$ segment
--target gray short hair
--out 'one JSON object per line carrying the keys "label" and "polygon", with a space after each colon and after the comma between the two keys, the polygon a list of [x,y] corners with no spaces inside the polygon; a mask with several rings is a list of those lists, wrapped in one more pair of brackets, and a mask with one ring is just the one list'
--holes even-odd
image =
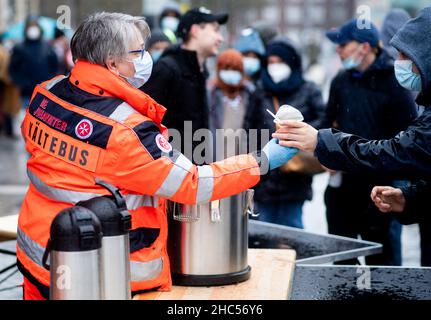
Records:
{"label": "gray short hair", "polygon": [[128,53],[130,43],[141,33],[144,43],[150,36],[150,30],[148,25],[143,17],[135,17],[130,15],[119,13],[113,13],[103,12],[90,15],[78,28],[71,41],[71,49],[74,60],[83,60],[88,62],[105,66],[106,62],[108,58],[123,59]]}

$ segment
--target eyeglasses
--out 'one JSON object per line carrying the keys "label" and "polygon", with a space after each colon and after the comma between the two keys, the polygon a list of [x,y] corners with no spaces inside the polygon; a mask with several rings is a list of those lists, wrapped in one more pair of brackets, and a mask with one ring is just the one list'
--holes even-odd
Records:
{"label": "eyeglasses", "polygon": [[140,53],[140,57],[141,59],[143,58],[145,53],[145,49],[139,49],[141,50],[136,50],[130,51],[127,53],[134,54]]}

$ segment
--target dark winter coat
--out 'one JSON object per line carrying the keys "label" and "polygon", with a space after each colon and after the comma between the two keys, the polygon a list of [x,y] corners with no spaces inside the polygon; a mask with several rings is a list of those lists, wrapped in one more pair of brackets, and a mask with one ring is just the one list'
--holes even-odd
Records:
{"label": "dark winter coat", "polygon": [[409,127],[392,138],[384,140],[368,140],[358,136],[344,133],[334,129],[328,129],[320,130],[318,134],[318,142],[315,154],[323,165],[333,169],[362,174],[367,173],[375,175],[384,174],[396,179],[420,179],[421,181],[408,188],[402,188],[407,201],[406,211],[398,215],[399,220],[403,223],[422,222],[429,225],[431,222],[429,206],[431,173],[431,61],[429,57],[431,38],[431,33],[425,32],[431,23],[431,6],[420,11],[417,18],[408,21],[398,32],[391,41],[391,45],[403,53],[415,63],[421,76],[422,90],[416,101],[420,105],[425,107],[424,111]]}
{"label": "dark winter coat", "polygon": [[331,84],[330,94],[324,119],[322,123],[322,128],[334,127],[344,132],[357,135],[369,139],[383,139],[392,137],[402,130],[406,129],[417,115],[417,108],[410,92],[400,86],[395,77],[394,71],[393,60],[386,51],[382,50],[372,65],[363,73],[355,71],[341,71],[334,79]]}
{"label": "dark winter coat", "polygon": [[[177,129],[184,137],[184,121],[192,121],[192,129],[193,133],[199,129],[209,129],[209,112],[207,100],[206,81],[208,74],[206,71],[201,71],[198,61],[196,52],[183,49],[179,46],[172,46],[165,51],[160,59],[155,65],[151,76],[149,80],[141,89],[162,105],[168,109],[162,123],[170,129]],[[194,147],[200,143],[195,141]],[[182,141],[186,142],[190,143],[190,141]]]}
{"label": "dark winter coat", "polygon": [[429,208],[429,200],[431,196],[431,183],[422,180],[410,186],[405,187],[401,188],[404,196],[406,200],[406,206],[403,212],[396,215],[399,221],[404,224],[411,224],[421,222],[431,223],[431,211]]}
{"label": "dark winter coat", "polygon": [[[314,83],[303,80],[302,75],[302,62],[299,53],[290,42],[280,39],[275,41],[277,47],[284,46],[286,50],[292,54],[286,62],[291,61],[292,74],[296,78],[287,80],[285,86],[293,89],[281,93],[277,93],[268,88],[274,85],[267,86],[264,94],[262,106],[263,111],[262,127],[270,131],[269,138],[276,131],[274,120],[270,114],[265,111],[267,108],[276,114],[273,97],[277,98],[280,106],[287,104],[293,106],[302,112],[304,117],[304,121],[318,128],[320,127],[320,122],[323,116],[325,107],[320,90]],[[272,170],[269,174],[262,178],[260,183],[256,187],[255,199],[262,202],[285,201],[303,201],[312,199],[312,177],[307,175],[295,173],[285,173],[279,169]],[[263,76],[264,82],[269,80],[266,69]]]}
{"label": "dark winter coat", "polygon": [[57,56],[51,45],[42,40],[34,41],[27,40],[21,44],[15,46],[13,50],[9,67],[9,73],[14,83],[20,88],[21,94],[24,97],[30,97],[36,85],[52,78],[57,74],[59,65]]}
{"label": "dark winter coat", "polygon": [[[424,112],[409,126],[392,138],[387,136],[385,140],[368,140],[356,135],[347,134],[334,129],[328,129],[320,130],[318,136],[318,142],[315,154],[322,164],[332,169],[361,173],[368,172],[374,174],[385,174],[400,179],[406,179],[415,178],[431,180],[431,61],[429,57],[431,34],[423,32],[431,23],[431,7],[422,10],[418,17],[410,21],[396,34],[391,43],[395,47],[400,50],[413,60],[421,75],[423,89],[416,101],[420,105],[425,106]],[[398,110],[393,108],[392,113]]]}

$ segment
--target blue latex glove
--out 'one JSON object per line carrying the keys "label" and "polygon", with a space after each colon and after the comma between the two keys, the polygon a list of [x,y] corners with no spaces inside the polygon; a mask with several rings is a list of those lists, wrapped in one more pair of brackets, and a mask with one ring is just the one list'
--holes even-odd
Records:
{"label": "blue latex glove", "polygon": [[296,155],[300,151],[296,148],[284,147],[279,145],[277,139],[272,139],[262,150],[266,155],[268,159],[269,163],[269,169],[272,170],[280,167],[286,163]]}

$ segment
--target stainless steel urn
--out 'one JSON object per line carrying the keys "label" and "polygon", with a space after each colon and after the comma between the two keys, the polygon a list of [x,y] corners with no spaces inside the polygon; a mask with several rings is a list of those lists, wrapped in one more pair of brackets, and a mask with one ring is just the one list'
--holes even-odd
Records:
{"label": "stainless steel urn", "polygon": [[173,283],[177,285],[198,286],[223,285],[241,282],[249,279],[251,270],[248,264],[247,256],[248,246],[248,216],[253,214],[253,189],[231,197],[208,203],[196,205],[186,205],[170,202],[167,209],[169,224],[168,248],[170,259]]}

